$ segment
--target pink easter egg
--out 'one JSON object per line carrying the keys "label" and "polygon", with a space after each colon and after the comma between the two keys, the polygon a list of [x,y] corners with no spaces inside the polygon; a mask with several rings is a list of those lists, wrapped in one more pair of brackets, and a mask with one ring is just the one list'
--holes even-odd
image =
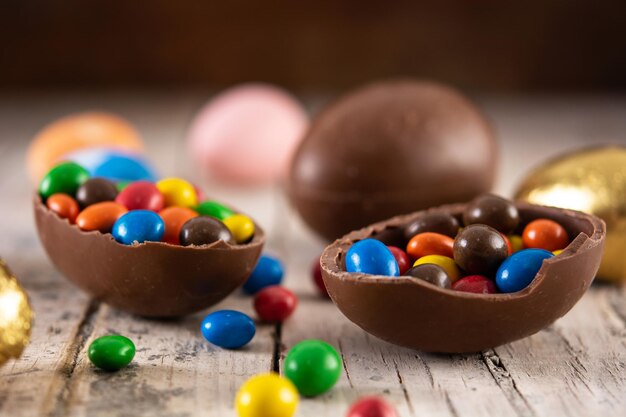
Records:
{"label": "pink easter egg", "polygon": [[223,182],[250,185],[270,183],[283,177],[286,173],[291,157],[308,126],[309,120],[304,108],[294,97],[284,90],[271,85],[254,83],[238,86],[226,90],[207,103],[197,114],[192,122],[188,132],[187,143],[188,151],[203,174]]}

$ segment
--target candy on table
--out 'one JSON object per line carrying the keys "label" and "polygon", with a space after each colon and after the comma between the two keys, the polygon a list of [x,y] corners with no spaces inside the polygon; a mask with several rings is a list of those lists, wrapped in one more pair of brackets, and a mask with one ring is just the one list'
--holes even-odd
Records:
{"label": "candy on table", "polygon": [[437,265],[444,269],[453,284],[455,282],[461,277],[461,272],[455,262],[452,258],[440,255],[427,255],[415,261],[413,267],[424,264],[432,264]]}
{"label": "candy on table", "polygon": [[439,212],[433,212],[435,213],[426,214],[419,217],[415,220],[404,227],[404,236],[407,241],[413,238],[415,235],[427,232],[438,233],[454,238],[459,231],[459,222],[455,217],[447,213]]}
{"label": "candy on table", "polygon": [[560,249],[564,249],[569,243],[569,239],[567,231],[558,223],[552,220],[546,219],[536,219],[525,226],[522,237],[525,248],[532,248],[543,249],[549,251],[554,251]]}
{"label": "candy on table", "polygon": [[311,275],[319,293],[329,299],[329,295],[323,280],[322,275],[320,261],[320,257],[318,257],[313,260],[311,268]]}
{"label": "candy on table", "polygon": [[217,346],[228,349],[235,349],[243,347],[251,341],[256,332],[256,327],[254,321],[247,315],[238,311],[230,310],[220,310],[211,313],[204,318],[201,325],[201,330],[204,337],[207,341]]}
{"label": "candy on table", "polygon": [[294,293],[286,288],[276,285],[264,288],[255,295],[254,303],[254,307],[260,319],[267,322],[282,322],[292,315],[298,303],[298,299]]}
{"label": "candy on table", "polygon": [[369,238],[356,242],[348,249],[345,260],[346,267],[346,271],[374,275],[399,276],[399,267],[392,253],[385,244],[375,239]]}
{"label": "candy on table", "polygon": [[254,236],[255,228],[254,223],[248,216],[241,214],[233,214],[222,221],[228,228],[231,232],[237,243],[245,243],[249,241]]}
{"label": "candy on table", "polygon": [[92,177],[86,181],[77,189],[75,198],[81,208],[83,208],[100,202],[111,201],[115,200],[118,193],[116,184],[104,178],[94,178]]}
{"label": "candy on table", "polygon": [[478,197],[468,204],[463,214],[463,219],[465,226],[476,224],[481,224],[489,226],[505,234],[511,233],[516,228],[519,223],[519,214],[517,209],[513,202],[496,195],[490,194],[485,194]]}
{"label": "candy on table", "polygon": [[446,271],[439,265],[428,263],[423,264],[411,268],[403,275],[421,279],[439,287],[448,289],[451,288],[452,282]]}
{"label": "candy on table", "polygon": [[112,235],[117,242],[127,245],[149,241],[156,242],[160,241],[164,233],[165,226],[163,220],[157,213],[147,210],[133,210],[119,217],[112,228]]}
{"label": "candy on table", "polygon": [[551,252],[541,249],[525,249],[515,253],[506,259],[500,266],[497,272],[495,281],[498,289],[504,293],[509,293],[519,291],[527,287],[532,281],[541,268],[544,260],[554,256]]}
{"label": "candy on table", "polygon": [[197,196],[193,185],[183,179],[177,178],[167,178],[161,180],[156,183],[156,187],[160,191],[164,198],[164,205],[167,207],[171,206],[186,207],[190,208],[197,205]]}
{"label": "candy on table", "polygon": [[407,245],[406,251],[414,260],[429,255],[441,255],[449,257],[453,257],[453,251],[454,239],[448,236],[442,234],[431,232],[425,232],[413,236]]}
{"label": "candy on table", "polygon": [[235,407],[239,417],[292,417],[296,410],[299,400],[299,396],[296,388],[291,381],[275,373],[267,373],[253,376],[246,381],[240,388],[237,393],[235,401]]}
{"label": "candy on table", "polygon": [[39,185],[39,193],[44,201],[53,194],[62,193],[74,196],[81,185],[89,179],[89,173],[81,166],[72,162],[64,162],[53,167],[42,179]]}
{"label": "candy on table", "polygon": [[284,365],[284,373],[287,378],[292,381],[297,388],[300,394],[307,397],[313,397],[324,393],[331,389],[337,382],[342,372],[342,361],[339,355],[333,346],[321,340],[305,340],[298,343],[290,349],[285,358]]}
{"label": "candy on table", "polygon": [[395,259],[398,264],[399,270],[399,274],[402,275],[407,271],[408,271],[411,265],[408,255],[401,249],[395,246],[388,246],[387,247],[393,255]]}
{"label": "candy on table", "polygon": [[263,253],[259,259],[252,273],[243,286],[244,291],[249,294],[255,294],[259,291],[268,286],[277,285],[281,283],[284,275],[284,268],[282,262],[277,258]]}
{"label": "candy on table", "polygon": [[107,202],[97,203],[86,208],[80,212],[76,219],[76,224],[81,230],[88,231],[92,231],[96,230],[102,233],[109,233],[112,229],[116,221],[123,215],[129,211],[123,206],[114,202]]}
{"label": "candy on table", "polygon": [[163,220],[165,225],[165,231],[162,239],[164,242],[177,245],[180,244],[180,231],[183,225],[189,220],[199,215],[193,210],[185,207],[181,207],[171,206],[173,207],[168,207],[160,211],[159,214]]}
{"label": "candy on table", "polygon": [[492,227],[482,224],[473,224],[466,227],[459,233],[454,241],[454,259],[458,266],[470,274],[487,275],[492,275],[496,271],[503,260],[507,258],[509,251],[505,240],[501,233]]}
{"label": "candy on table", "polygon": [[398,415],[393,407],[380,397],[372,396],[367,396],[361,398],[351,405],[345,417],[398,417]]}
{"label": "candy on table", "polygon": [[482,294],[492,294],[497,292],[496,287],[493,281],[483,276],[477,275],[472,275],[461,278],[453,284],[452,289],[458,291],[475,293]]}
{"label": "candy on table", "polygon": [[210,216],[222,221],[234,214],[232,210],[221,204],[217,202],[213,201],[204,201],[199,204],[193,209],[199,214],[205,216]]}
{"label": "candy on table", "polygon": [[136,181],[127,184],[119,193],[115,199],[116,202],[124,206],[129,210],[149,210],[157,212],[161,211],[164,207],[164,200],[163,196],[154,183],[147,181]]}
{"label": "candy on table", "polygon": [[220,221],[215,218],[207,216],[196,216],[186,221],[180,229],[179,236],[179,241],[182,246],[196,245],[199,246],[213,243],[221,240],[229,244],[234,244],[236,243],[229,229]]}
{"label": "candy on table", "polygon": [[52,211],[56,213],[59,217],[68,219],[70,223],[74,224],[78,215],[80,211],[78,204],[75,199],[68,195],[63,193],[56,193],[49,196],[46,202],[46,206]]}
{"label": "candy on table", "polygon": [[135,346],[133,342],[126,337],[119,335],[107,335],[96,338],[90,345],[88,351],[89,360],[97,367],[106,371],[116,371],[127,366],[133,360],[135,353]]}

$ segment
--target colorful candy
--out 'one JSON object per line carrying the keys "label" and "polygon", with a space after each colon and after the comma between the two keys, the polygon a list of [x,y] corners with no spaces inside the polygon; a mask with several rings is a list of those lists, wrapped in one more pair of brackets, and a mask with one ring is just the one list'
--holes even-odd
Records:
{"label": "colorful candy", "polygon": [[108,202],[103,202],[92,205],[86,208],[77,216],[76,221],[77,226],[82,230],[87,231],[97,230],[103,233],[109,233],[112,229],[116,221],[123,215],[129,211],[123,206],[114,202]]}
{"label": "colorful candy", "polygon": [[106,371],[116,371],[125,367],[133,360],[135,353],[135,344],[129,339],[120,335],[106,335],[95,339],[90,345],[88,351],[89,360],[97,367]]}
{"label": "colorful candy", "polygon": [[393,407],[381,398],[373,396],[368,396],[360,399],[353,404],[351,406],[346,415],[346,417],[398,417],[398,415]]}
{"label": "colorful candy", "polygon": [[308,397],[316,396],[328,391],[337,383],[342,371],[342,361],[338,353],[332,346],[325,342],[318,340],[305,340],[295,345],[286,355],[284,363],[284,372],[286,377],[293,382],[301,395]]}
{"label": "colorful candy", "polygon": [[397,247],[393,246],[387,246],[390,251],[393,255],[395,259],[398,264],[399,270],[399,274],[403,276],[406,271],[408,271],[411,265],[408,255],[401,249]]}
{"label": "colorful candy", "polygon": [[242,214],[235,214],[230,216],[223,220],[223,222],[228,228],[231,232],[237,243],[245,243],[252,239],[255,231],[254,223],[249,217]]}
{"label": "colorful candy", "polygon": [[251,275],[243,286],[244,291],[249,294],[255,294],[262,289],[273,285],[277,285],[281,283],[284,275],[284,268],[280,260],[272,256],[263,254],[260,258]]}
{"label": "colorful candy", "polygon": [[353,244],[347,252],[345,262],[347,271],[374,275],[399,276],[399,266],[392,253],[385,244],[375,239],[364,239]]}
{"label": "colorful candy", "polygon": [[521,236],[517,235],[509,235],[508,238],[511,245],[512,251],[512,253],[514,253],[524,249],[522,238]]}
{"label": "colorful candy", "polygon": [[250,342],[254,336],[256,331],[256,327],[253,320],[245,314],[238,311],[230,310],[218,310],[206,316],[201,325],[201,330],[204,337],[207,341],[217,346],[228,349],[236,349],[244,346]]}
{"label": "colorful candy", "polygon": [[71,224],[75,223],[77,217],[80,211],[78,204],[72,197],[66,194],[62,193],[57,193],[51,195],[46,202],[47,207],[52,211],[56,213],[59,217],[67,219]]}
{"label": "colorful candy", "polygon": [[89,179],[89,174],[83,167],[73,162],[65,162],[55,166],[42,179],[39,186],[39,192],[44,201],[53,194],[62,193],[74,196],[78,188]]}
{"label": "colorful candy", "polygon": [[178,178],[167,178],[157,182],[155,187],[160,191],[164,198],[164,203],[166,207],[172,206],[185,207],[194,207],[197,203],[197,198],[193,185],[186,181]]}
{"label": "colorful candy", "polygon": [[324,283],[322,276],[320,261],[320,257],[314,258],[311,268],[311,275],[319,293],[329,299],[329,295]]}
{"label": "colorful candy", "polygon": [[541,249],[526,249],[515,253],[506,259],[500,266],[497,272],[495,281],[497,287],[501,292],[508,293],[520,291],[529,285],[539,271],[545,259],[548,259],[554,256],[551,252]]}
{"label": "colorful candy", "polygon": [[118,193],[116,184],[104,178],[90,178],[79,187],[76,192],[76,200],[82,209],[83,208],[100,202],[111,201],[115,200]]}
{"label": "colorful candy", "polygon": [[477,275],[470,275],[462,278],[453,284],[452,289],[458,291],[475,293],[480,294],[492,294],[497,292],[494,282],[487,278],[483,276]]}
{"label": "colorful candy", "polygon": [[440,265],[425,263],[427,264],[421,264],[410,269],[403,275],[420,279],[442,288],[451,288],[452,282],[446,271]]}
{"label": "colorful candy", "polygon": [[473,224],[466,227],[459,233],[454,241],[454,259],[461,268],[471,274],[490,275],[494,273],[502,262],[509,255],[509,250],[505,240],[501,233],[489,226],[481,224]]}
{"label": "colorful candy", "polygon": [[415,261],[413,267],[424,264],[432,264],[437,265],[444,269],[453,284],[455,282],[461,277],[461,273],[455,262],[452,258],[440,255],[427,255]]}
{"label": "colorful candy", "polygon": [[115,200],[119,204],[123,205],[129,210],[149,210],[157,212],[161,211],[164,206],[164,200],[163,196],[154,184],[148,181],[138,181],[130,183],[120,191]]}
{"label": "colorful candy", "polygon": [[427,232],[437,233],[454,238],[459,230],[459,222],[455,217],[447,213],[437,212],[422,215],[404,228],[404,236],[407,241],[416,235]]}
{"label": "colorful candy", "polygon": [[205,216],[198,216],[190,219],[184,223],[180,230],[179,237],[180,244],[183,246],[195,245],[197,246],[209,244],[222,240],[226,243],[235,244],[235,240],[226,226],[221,222],[213,217]]}
{"label": "colorful candy", "polygon": [[128,245],[150,241],[159,242],[164,234],[165,227],[164,222],[158,214],[152,211],[146,210],[133,210],[121,216],[115,223],[112,228],[112,235],[117,242]]}
{"label": "colorful candy", "polygon": [[492,194],[486,194],[478,197],[468,204],[463,214],[463,221],[466,226],[474,224],[481,224],[489,226],[505,234],[512,232],[517,226],[519,222],[519,214],[517,209],[511,201]]}
{"label": "colorful candy", "polygon": [[287,319],[294,311],[297,305],[298,300],[294,293],[283,287],[275,285],[264,288],[255,295],[254,303],[254,307],[260,319],[267,322],[281,322]]}
{"label": "colorful candy", "polygon": [[431,232],[425,232],[414,236],[408,243],[406,251],[412,258],[417,259],[429,255],[441,255],[449,257],[453,257],[453,251],[454,239],[448,236]]}
{"label": "colorful candy", "polygon": [[163,220],[165,225],[165,231],[162,240],[165,242],[176,245],[180,243],[179,237],[182,226],[189,220],[199,215],[196,212],[186,207],[167,207],[159,212],[159,214]]}
{"label": "colorful candy", "polygon": [[239,417],[292,417],[296,410],[299,400],[299,396],[295,387],[291,381],[275,373],[267,373],[254,376],[248,379],[241,387],[236,396],[235,403],[235,407]]}
{"label": "colorful candy", "polygon": [[221,204],[217,202],[213,201],[204,201],[195,207],[195,211],[199,214],[205,216],[210,216],[222,221],[234,214],[232,210]]}
{"label": "colorful candy", "polygon": [[525,248],[534,248],[543,249],[547,251],[553,251],[565,248],[569,243],[569,238],[566,230],[558,223],[548,219],[538,219],[529,223],[524,229],[522,237]]}
{"label": "colorful candy", "polygon": [[98,165],[96,165],[92,171],[92,175],[109,179],[113,181],[136,181],[140,180],[153,181],[157,179],[156,173],[142,157],[126,153],[116,152],[106,152]]}

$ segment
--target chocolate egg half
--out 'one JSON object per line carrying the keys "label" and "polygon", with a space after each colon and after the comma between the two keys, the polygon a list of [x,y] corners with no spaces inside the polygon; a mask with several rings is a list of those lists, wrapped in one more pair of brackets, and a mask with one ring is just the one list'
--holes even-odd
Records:
{"label": "chocolate egg half", "polygon": [[321,258],[322,276],[330,297],[347,317],[366,331],[391,343],[424,351],[454,353],[475,352],[507,343],[536,333],[567,313],[588,289],[599,267],[605,239],[605,226],[603,221],[594,216],[575,211],[531,205],[526,203],[516,203],[520,216],[520,228],[536,218],[547,218],[556,221],[566,229],[572,241],[560,255],[546,260],[530,285],[519,292],[504,294],[476,294],[440,288],[423,280],[410,277],[387,277],[345,272],[344,259],[347,251],[355,241],[383,234],[387,237],[394,233],[401,235],[403,227],[425,213],[440,212],[449,213],[460,219],[466,205],[450,205],[393,218],[350,233],[339,239],[325,249]]}
{"label": "chocolate egg half", "polygon": [[95,298],[127,312],[150,317],[172,317],[185,315],[210,307],[223,299],[244,283],[253,270],[260,255],[265,239],[264,231],[255,223],[255,235],[250,243],[238,245],[233,245],[218,241],[209,245],[185,247],[161,242],[147,242],[137,245],[125,245],[117,243],[110,234],[103,234],[97,231],[85,232],[59,217],[42,203],[39,196],[35,196],[34,203],[35,219],[40,239],[52,262],[68,279]]}
{"label": "chocolate egg half", "polygon": [[397,80],[371,84],[346,95],[327,108],[317,117],[297,150],[291,165],[288,190],[291,201],[306,223],[326,239],[334,239],[349,231],[395,215],[442,204],[469,200],[492,188],[496,163],[496,142],[492,131],[485,118],[471,102],[453,89],[435,83],[404,80]]}

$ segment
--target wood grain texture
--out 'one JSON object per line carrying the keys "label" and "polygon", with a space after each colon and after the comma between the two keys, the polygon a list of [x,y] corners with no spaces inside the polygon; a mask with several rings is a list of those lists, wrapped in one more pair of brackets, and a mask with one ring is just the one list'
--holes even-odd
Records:
{"label": "wood grain texture", "polygon": [[[318,296],[309,276],[310,264],[324,246],[291,212],[279,188],[249,191],[204,182],[206,192],[253,214],[268,230],[270,251],[286,262],[286,285],[297,293],[301,302],[294,316],[282,326],[260,325],[254,341],[240,352],[216,349],[203,340],[198,329],[202,314],[175,321],[155,321],[133,317],[90,300],[55,271],[38,244],[30,212],[30,188],[22,163],[28,139],[44,122],[74,109],[99,107],[114,110],[129,117],[145,135],[149,154],[164,174],[194,177],[182,146],[184,130],[194,109],[202,102],[199,95],[148,94],[129,96],[112,93],[104,95],[53,95],[42,97],[0,98],[0,226],[0,256],[6,259],[29,293],[36,313],[32,341],[20,359],[0,367],[0,416],[234,416],[232,402],[239,385],[252,374],[280,369],[287,350],[302,339],[318,337],[338,347],[345,369],[335,389],[315,399],[302,399],[298,416],[343,416],[351,402],[365,394],[382,395],[397,408],[400,416],[608,416],[626,416],[626,289],[596,284],[571,312],[541,333],[517,342],[472,355],[433,355],[397,347],[370,336],[343,317],[332,303]],[[498,191],[508,195],[523,173],[540,159],[572,146],[592,143],[599,137],[626,144],[626,99],[587,99],[575,101],[485,98],[481,102],[495,121],[503,141]],[[137,354],[131,366],[116,373],[95,371],[85,354],[93,338],[110,333],[124,333],[136,342]],[[215,308],[234,308],[253,315],[251,299],[237,293]]]}

